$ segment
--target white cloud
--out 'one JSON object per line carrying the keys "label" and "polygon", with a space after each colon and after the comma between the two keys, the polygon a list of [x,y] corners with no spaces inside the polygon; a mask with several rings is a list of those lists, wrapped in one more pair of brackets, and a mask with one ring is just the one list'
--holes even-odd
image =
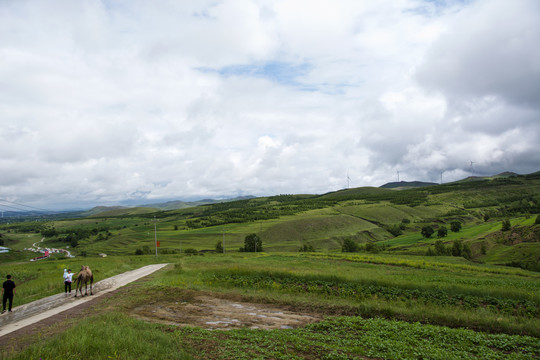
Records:
{"label": "white cloud", "polygon": [[0,2],[0,173],[0,197],[35,205],[116,203],[126,200],[138,200],[228,196],[239,194],[320,193],[346,187],[348,170],[352,186],[379,185],[394,180],[398,169],[406,180],[438,181],[442,170],[447,182],[471,174],[468,163],[475,161],[475,172],[492,173],[506,171],[531,172],[539,170],[540,52],[540,12],[535,0],[502,1],[436,2],[418,0],[382,1],[305,1],[236,0],[193,2],[23,0]]}
{"label": "white cloud", "polygon": [[479,1],[465,9],[452,20],[450,28],[440,38],[427,53],[425,62],[420,69],[419,78],[425,84],[450,96],[465,100],[475,97],[494,96],[510,102],[537,107],[540,90],[540,48],[534,45],[540,37],[540,23],[538,19],[540,12],[540,3],[533,0],[508,1],[496,0],[494,1]]}

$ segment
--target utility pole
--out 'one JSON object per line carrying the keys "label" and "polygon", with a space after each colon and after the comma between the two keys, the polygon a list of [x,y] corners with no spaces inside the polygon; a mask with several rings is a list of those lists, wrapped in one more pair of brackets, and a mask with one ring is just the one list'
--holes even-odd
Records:
{"label": "utility pole", "polygon": [[155,233],[155,253],[156,257],[158,256],[157,247],[157,220],[155,215],[154,217]]}

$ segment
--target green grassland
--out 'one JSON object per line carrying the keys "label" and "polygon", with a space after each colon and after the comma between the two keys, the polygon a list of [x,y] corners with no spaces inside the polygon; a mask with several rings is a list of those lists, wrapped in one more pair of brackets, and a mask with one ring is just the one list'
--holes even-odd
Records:
{"label": "green grassland", "polygon": [[[48,330],[40,337],[29,340],[28,346],[19,350],[2,348],[2,357],[12,359],[42,358],[53,359],[76,358],[100,359],[104,358],[239,359],[267,358],[286,359],[318,358],[335,359],[370,358],[409,359],[428,358],[531,359],[540,355],[540,274],[521,269],[475,264],[453,257],[426,257],[381,254],[373,255],[350,254],[234,253],[198,256],[174,255],[86,258],[100,278],[106,277],[152,262],[167,262],[171,265],[135,285],[128,286],[100,306],[100,311],[88,314],[83,321],[68,320]],[[158,324],[131,317],[132,310],[144,304],[164,304],[185,301],[200,293],[217,297],[283,306],[290,310],[307,310],[324,314],[325,320],[295,329],[266,330],[246,329],[222,331]],[[61,269],[66,266],[76,267],[78,260],[53,259],[37,263],[0,264],[0,272],[13,271],[24,300],[29,300],[46,291],[61,292]],[[33,295],[22,292],[26,286]]]}
{"label": "green grassland", "polygon": [[[436,239],[436,234],[428,240],[421,237],[419,229],[429,224],[436,230],[442,226],[449,228],[452,221],[462,222],[462,230],[457,233],[450,232],[442,239],[448,246],[455,240],[461,240],[472,248],[472,260],[501,264],[513,262],[519,265],[520,257],[530,263],[538,259],[539,248],[538,233],[521,244],[502,241],[501,221],[509,218],[519,234],[539,226],[533,222],[540,210],[540,180],[537,174],[506,178],[497,178],[409,189],[402,191],[368,187],[343,190],[323,195],[283,195],[234,201],[166,211],[151,212],[150,208],[124,208],[92,213],[91,217],[74,219],[57,220],[46,223],[25,223],[0,226],[0,234],[6,245],[20,251],[31,244],[22,237],[36,242],[43,227],[54,227],[59,235],[45,238],[45,245],[59,247],[67,242],[65,236],[71,232],[84,231],[93,233],[80,238],[73,251],[80,254],[95,255],[102,253],[113,255],[134,254],[137,249],[154,247],[156,234],[160,244],[160,250],[164,252],[180,252],[188,248],[213,252],[218,241],[222,241],[226,252],[239,251],[247,234],[256,233],[262,238],[265,251],[296,251],[305,244],[320,252],[340,252],[344,239],[351,239],[358,244],[375,243],[388,252],[423,255]],[[397,226],[401,227],[400,234],[390,231]]]}
{"label": "green grassland", "polygon": [[[485,179],[403,190],[368,188],[348,189],[322,195],[285,195],[240,200],[165,211],[122,209],[92,213],[92,217],[0,225],[0,234],[4,244],[15,251],[0,255],[0,275],[11,272],[20,286],[16,306],[61,291],[61,274],[64,267],[78,269],[83,262],[96,269],[97,280],[154,262],[169,262],[170,266],[141,285],[127,288],[128,298],[115,299],[107,312],[87,318],[82,324],[67,323],[70,331],[55,331],[50,339],[37,341],[25,350],[9,354],[14,358],[195,358],[325,358],[329,359],[368,358],[535,358],[539,357],[540,301],[540,225],[537,220],[540,209],[540,173],[525,176]],[[151,293],[157,302],[168,297],[186,297],[189,292],[207,292],[217,296],[236,296],[246,300],[316,311],[328,317],[325,321],[302,328],[276,331],[238,330],[225,332],[167,326],[144,322],[130,317],[130,309],[148,301]],[[34,263],[27,262],[33,254],[22,249],[42,239],[42,246],[69,247],[77,257],[70,260],[59,255]],[[449,251],[457,242],[470,248],[470,254],[426,256],[438,240]],[[246,234],[257,233],[263,241],[263,251],[257,254],[241,252]],[[75,341],[85,330],[100,342],[89,354],[81,355]],[[156,339],[156,347],[131,349],[114,331],[128,333],[134,343],[142,337]],[[342,253],[343,243],[351,240],[358,245],[358,252]],[[427,224],[436,230],[431,238],[423,238],[420,231]],[[99,336],[99,323],[115,329]],[[222,241],[226,254],[215,254],[216,243]],[[458,232],[450,232],[450,224],[457,221],[463,225]],[[437,238],[437,230],[444,226],[449,229],[445,237]],[[197,249],[202,256],[188,256],[185,249]],[[504,220],[510,220],[510,229],[503,230]],[[310,252],[298,252],[305,245],[311,246]],[[161,245],[154,256],[156,236]],[[96,256],[106,252],[106,259]]]}

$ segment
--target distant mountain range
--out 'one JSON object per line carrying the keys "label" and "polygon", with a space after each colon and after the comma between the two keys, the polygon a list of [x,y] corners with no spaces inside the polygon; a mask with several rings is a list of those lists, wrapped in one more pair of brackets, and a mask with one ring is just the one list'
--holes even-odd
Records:
{"label": "distant mountain range", "polygon": [[256,196],[241,196],[239,197],[224,199],[204,199],[196,201],[183,201],[179,200],[173,201],[169,201],[162,203],[147,204],[135,206],[98,206],[79,214],[81,217],[100,216],[134,215],[137,214],[148,213],[160,211],[176,210],[186,208],[225,202],[229,202],[254,198]]}
{"label": "distant mountain range", "polygon": [[[17,218],[23,220],[22,218],[40,218],[44,220],[50,220],[56,218],[88,217],[93,216],[107,216],[124,215],[148,213],[159,211],[175,210],[192,207],[217,203],[251,199],[256,197],[250,195],[224,199],[204,199],[196,201],[185,201],[177,200],[160,203],[131,206],[98,206],[85,211],[60,211],[52,213],[47,213],[36,211],[18,212],[20,211],[4,211],[0,219],[0,223],[10,221],[10,219]],[[401,181],[399,182],[390,182],[379,187],[382,188],[396,190],[401,190],[420,187],[435,186],[440,184],[431,182],[413,181]],[[511,172],[504,172],[493,176],[471,176],[458,181],[459,182],[487,180],[492,179],[513,177],[521,175]]]}
{"label": "distant mountain range", "polygon": [[175,210],[185,208],[217,203],[251,199],[256,196],[241,196],[239,197],[218,200],[214,199],[204,199],[196,201],[185,202],[180,200],[164,202],[164,203],[153,204],[139,205],[142,207],[147,207],[162,210]]}

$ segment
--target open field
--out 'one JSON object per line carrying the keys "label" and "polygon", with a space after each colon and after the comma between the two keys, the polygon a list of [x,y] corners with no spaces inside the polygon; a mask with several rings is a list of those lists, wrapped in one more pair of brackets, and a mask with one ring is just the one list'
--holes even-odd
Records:
{"label": "open field", "polygon": [[[473,264],[453,258],[420,258],[412,256],[372,255],[369,259],[346,254],[245,254],[139,256],[87,259],[100,277],[110,276],[136,266],[154,262],[170,262],[169,267],[134,285],[128,286],[101,305],[98,312],[89,311],[83,321],[66,321],[46,329],[40,338],[34,337],[26,347],[12,351],[3,346],[3,357],[17,359],[39,357],[57,359],[68,357],[138,359],[161,358],[196,359],[307,358],[348,359],[363,356],[369,358],[456,358],[473,357],[489,359],[517,358],[530,359],[540,356],[540,275],[518,269]],[[40,263],[6,264],[0,266],[0,271],[12,270],[21,291],[20,301],[35,299],[47,288],[53,293],[61,291],[61,267],[74,266],[80,259],[70,260],[47,260]],[[281,312],[281,317],[306,316],[313,319],[301,324],[266,330],[252,327],[256,324],[237,315],[237,322],[246,322],[244,326],[223,325],[227,330],[217,330],[214,324],[227,322],[213,308],[219,303]],[[215,321],[197,322],[202,316],[193,308],[204,304],[204,312],[214,311]],[[230,312],[227,320],[233,325],[235,316]],[[136,339],[145,339],[144,346],[128,345],[141,343]],[[184,327],[186,320],[197,327]]]}

